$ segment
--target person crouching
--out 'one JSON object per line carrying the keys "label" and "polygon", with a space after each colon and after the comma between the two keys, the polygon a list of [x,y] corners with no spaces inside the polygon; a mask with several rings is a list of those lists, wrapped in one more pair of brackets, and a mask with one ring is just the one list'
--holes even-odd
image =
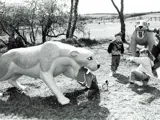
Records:
{"label": "person crouching", "polygon": [[140,57],[133,57],[127,58],[127,60],[132,61],[139,64],[139,65],[136,69],[131,71],[129,82],[129,83],[128,87],[130,88],[134,88],[135,86],[135,81],[138,80],[136,81],[141,81],[143,84],[143,86],[146,86],[149,81],[150,78],[155,76],[153,75],[152,71],[152,67],[154,64],[152,59],[151,54],[147,48],[144,48],[140,50]]}

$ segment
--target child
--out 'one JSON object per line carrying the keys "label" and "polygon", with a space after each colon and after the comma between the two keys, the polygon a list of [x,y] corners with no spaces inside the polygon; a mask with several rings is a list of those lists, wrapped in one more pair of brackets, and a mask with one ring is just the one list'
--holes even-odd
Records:
{"label": "child", "polygon": [[114,40],[109,44],[108,49],[108,53],[111,54],[112,54],[111,69],[110,77],[111,76],[113,76],[115,74],[120,62],[120,58],[121,54],[125,53],[124,52],[124,48],[123,43],[121,39],[122,33],[120,32],[116,34],[115,35],[115,40]]}
{"label": "child", "polygon": [[134,82],[136,81],[134,80],[141,81],[143,84],[143,86],[147,85],[148,81],[149,81],[150,77],[154,77],[153,73],[152,72],[152,67],[154,64],[152,60],[151,55],[148,49],[144,48],[140,50],[140,57],[131,57],[127,59],[127,60],[135,62],[139,64],[140,64],[137,69],[132,71],[131,73],[129,86],[127,87],[132,88],[136,87],[135,86]]}

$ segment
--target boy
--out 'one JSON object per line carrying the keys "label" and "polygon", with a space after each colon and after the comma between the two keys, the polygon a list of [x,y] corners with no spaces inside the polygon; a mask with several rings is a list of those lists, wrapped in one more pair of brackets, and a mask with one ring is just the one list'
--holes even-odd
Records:
{"label": "boy", "polygon": [[120,62],[120,57],[124,52],[124,48],[123,43],[121,39],[122,33],[120,32],[116,34],[115,35],[115,40],[114,40],[109,44],[108,49],[108,53],[112,55],[111,67],[111,71],[110,76],[113,76],[115,74]]}
{"label": "boy", "polygon": [[131,70],[130,80],[129,80],[130,82],[128,86],[129,88],[133,88],[135,87],[135,83],[134,85],[135,80],[140,81],[144,84],[142,85],[145,86],[148,82],[150,78],[150,77],[154,77],[154,76],[152,72],[152,67],[154,63],[153,62],[151,56],[151,54],[148,49],[144,48],[140,50],[140,57],[133,57],[127,58],[127,60],[135,62],[139,64],[138,68],[132,71]]}

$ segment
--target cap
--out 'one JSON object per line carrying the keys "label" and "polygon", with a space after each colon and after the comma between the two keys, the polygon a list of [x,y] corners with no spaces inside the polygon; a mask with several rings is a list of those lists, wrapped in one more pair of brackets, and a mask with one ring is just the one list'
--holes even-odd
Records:
{"label": "cap", "polygon": [[140,53],[148,53],[150,51],[146,48],[142,48],[140,51]]}
{"label": "cap", "polygon": [[122,32],[120,32],[114,35],[116,36],[114,37],[118,36],[122,36]]}

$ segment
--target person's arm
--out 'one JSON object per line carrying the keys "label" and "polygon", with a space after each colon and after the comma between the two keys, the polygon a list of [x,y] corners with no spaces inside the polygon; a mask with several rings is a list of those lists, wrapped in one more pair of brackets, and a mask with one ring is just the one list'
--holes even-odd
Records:
{"label": "person's arm", "polygon": [[124,47],[122,42],[121,54],[125,53],[124,52]]}
{"label": "person's arm", "polygon": [[113,45],[113,43],[110,43],[108,47],[108,53],[111,53]]}
{"label": "person's arm", "polygon": [[149,32],[153,32],[159,34],[160,32],[160,28],[150,28],[146,30]]}
{"label": "person's arm", "polygon": [[143,57],[130,57],[129,60],[135,62],[139,64],[144,64],[147,59],[146,59]]}

